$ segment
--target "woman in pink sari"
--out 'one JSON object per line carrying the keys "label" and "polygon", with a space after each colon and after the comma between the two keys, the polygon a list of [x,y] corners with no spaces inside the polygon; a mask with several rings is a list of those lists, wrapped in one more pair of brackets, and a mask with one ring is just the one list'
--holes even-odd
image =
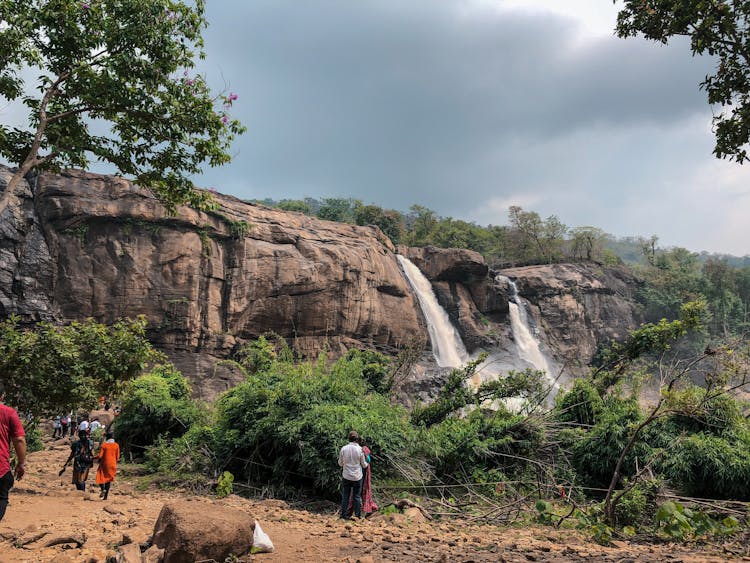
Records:
{"label": "woman in pink sari", "polygon": [[[363,438],[359,437],[359,444],[363,451],[366,460],[368,464],[363,470],[363,474],[361,486],[362,512],[364,517],[379,509],[372,496],[371,479],[371,451]],[[353,511],[353,502],[350,498],[348,512],[350,516]]]}

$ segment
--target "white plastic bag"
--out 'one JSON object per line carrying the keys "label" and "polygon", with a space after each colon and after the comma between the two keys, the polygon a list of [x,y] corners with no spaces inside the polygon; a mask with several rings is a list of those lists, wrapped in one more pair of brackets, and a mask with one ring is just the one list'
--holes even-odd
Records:
{"label": "white plastic bag", "polygon": [[253,544],[251,551],[251,553],[270,553],[274,551],[274,546],[270,538],[262,529],[257,520],[255,522]]}

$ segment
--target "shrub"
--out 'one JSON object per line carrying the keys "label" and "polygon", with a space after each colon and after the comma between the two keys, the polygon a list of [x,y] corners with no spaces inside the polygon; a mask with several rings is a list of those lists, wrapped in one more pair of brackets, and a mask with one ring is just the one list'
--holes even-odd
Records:
{"label": "shrub", "polygon": [[267,371],[258,373],[225,394],[217,403],[216,439],[221,458],[227,460],[227,468],[237,476],[267,479],[277,484],[309,485],[331,494],[338,489],[341,474],[337,462],[338,452],[350,430],[355,429],[367,438],[374,455],[376,471],[381,474],[394,470],[389,460],[397,456],[413,439],[405,408],[391,405],[387,398],[374,392],[368,394],[370,387],[364,376],[364,365],[359,355],[350,359],[342,358],[329,366],[324,353],[317,361],[297,364],[277,362]]}
{"label": "shrub", "polygon": [[200,420],[202,412],[198,405],[190,399],[190,386],[186,379],[170,363],[154,367],[150,372],[135,379],[127,387],[122,398],[122,410],[116,421],[116,431],[118,439],[126,451],[132,451],[132,448],[145,448],[155,443],[158,437],[177,437],[187,432],[191,425]]}
{"label": "shrub", "polygon": [[[611,480],[618,458],[628,442],[632,428],[643,419],[637,403],[634,399],[623,400],[611,397],[604,402],[599,421],[579,440],[571,444],[573,465],[584,482],[595,487],[608,487]],[[633,474],[636,458],[645,459],[650,449],[645,443],[639,442],[626,458],[624,464],[624,475]]]}
{"label": "shrub", "polygon": [[583,379],[577,379],[569,392],[557,395],[555,409],[556,418],[561,421],[580,425],[593,426],[598,420],[604,408],[604,403],[594,385],[590,381]]}
{"label": "shrub", "polygon": [[698,433],[684,439],[678,448],[660,464],[660,468],[673,484],[692,497],[731,499],[746,501],[750,500],[750,443],[745,440],[731,440],[706,433]]}

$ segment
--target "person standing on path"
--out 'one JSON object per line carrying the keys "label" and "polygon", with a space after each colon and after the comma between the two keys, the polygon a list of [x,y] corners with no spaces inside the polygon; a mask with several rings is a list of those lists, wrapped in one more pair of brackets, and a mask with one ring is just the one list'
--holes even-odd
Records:
{"label": "person standing on path", "polygon": [[115,441],[112,432],[107,432],[105,436],[106,440],[100,447],[97,458],[99,463],[96,476],[96,482],[100,487],[100,498],[107,500],[111,484],[114,481],[118,462],[120,458],[120,450],[119,446]]}
{"label": "person standing on path", "polygon": [[[9,500],[9,493],[14,483],[14,476],[18,481],[23,477],[26,467],[26,442],[24,430],[17,412],[12,408],[3,404],[5,397],[5,385],[0,380],[0,522],[5,514]],[[11,473],[10,462],[10,446],[12,442],[17,460],[15,471]]]}
{"label": "person standing on path", "polygon": [[368,465],[361,447],[359,446],[358,441],[359,437],[357,432],[352,430],[348,434],[349,443],[342,447],[339,454],[338,463],[343,469],[342,474],[342,496],[340,516],[343,519],[347,519],[347,511],[350,497],[353,497],[353,501],[354,517],[361,518],[362,503],[361,492],[363,469]]}
{"label": "person standing on path", "polygon": [[75,484],[77,490],[85,491],[86,482],[90,468],[93,466],[93,445],[86,431],[79,431],[79,439],[71,444],[71,452],[62,469],[60,470],[59,475],[62,475],[71,459],[73,463],[72,485]]}

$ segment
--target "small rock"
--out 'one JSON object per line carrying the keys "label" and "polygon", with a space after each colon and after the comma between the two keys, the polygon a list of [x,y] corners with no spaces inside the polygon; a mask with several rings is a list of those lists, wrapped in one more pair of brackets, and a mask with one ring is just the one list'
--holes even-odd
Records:
{"label": "small rock", "polygon": [[128,543],[130,544],[122,545],[117,548],[117,556],[115,560],[118,563],[141,563],[141,550],[137,543]]}

